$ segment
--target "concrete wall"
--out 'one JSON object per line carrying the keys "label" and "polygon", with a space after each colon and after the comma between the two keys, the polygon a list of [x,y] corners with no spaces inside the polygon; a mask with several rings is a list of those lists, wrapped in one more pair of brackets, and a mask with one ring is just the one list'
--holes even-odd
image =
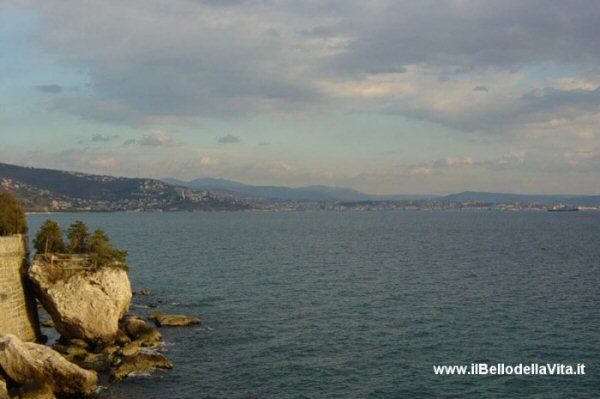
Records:
{"label": "concrete wall", "polygon": [[16,235],[7,237],[0,237],[0,333],[8,333],[13,334],[24,340],[33,341],[39,338],[39,325],[35,303],[32,296],[27,294],[26,281],[24,277],[26,270],[26,252],[23,237]]}

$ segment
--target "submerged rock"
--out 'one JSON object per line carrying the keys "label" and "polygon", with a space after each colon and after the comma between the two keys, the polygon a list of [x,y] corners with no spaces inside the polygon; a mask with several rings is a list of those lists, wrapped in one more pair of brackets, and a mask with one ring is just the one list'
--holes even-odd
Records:
{"label": "submerged rock", "polygon": [[121,380],[134,373],[141,373],[154,371],[156,368],[169,369],[173,367],[172,363],[163,355],[159,353],[153,353],[141,352],[136,355],[129,357],[124,357],[122,362],[112,374],[112,380]]}
{"label": "submerged rock", "polygon": [[92,342],[112,342],[117,334],[119,320],[129,308],[132,296],[129,279],[125,270],[117,267],[105,267],[94,269],[90,269],[83,267],[76,267],[72,269],[45,261],[43,257],[36,257],[34,263],[30,268],[28,273],[41,302],[51,316],[57,330],[64,338],[80,338]]}
{"label": "submerged rock", "polygon": [[200,318],[178,314],[165,314],[156,312],[151,315],[158,327],[170,327],[187,326],[196,324],[200,324],[202,321]]}
{"label": "submerged rock", "polygon": [[52,349],[42,345],[22,341],[13,335],[0,335],[0,366],[12,381],[21,384],[30,384],[35,383],[48,386],[52,392],[70,394],[88,394],[95,390],[97,383],[97,376],[95,372],[83,369],[67,360],[57,352]]}

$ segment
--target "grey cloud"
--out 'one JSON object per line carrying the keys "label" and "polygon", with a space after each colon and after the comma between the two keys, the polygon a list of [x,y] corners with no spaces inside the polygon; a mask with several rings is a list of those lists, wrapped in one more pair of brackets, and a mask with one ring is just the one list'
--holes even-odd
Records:
{"label": "grey cloud", "polygon": [[323,26],[317,26],[311,29],[302,29],[297,31],[297,33],[303,36],[326,38],[334,35],[334,31],[331,27]]}
{"label": "grey cloud", "polygon": [[575,63],[592,66],[600,60],[600,43],[596,38],[600,36],[600,10],[593,1],[579,1],[574,4],[565,2],[536,0],[525,2],[520,1],[474,2],[462,3],[425,0],[417,2],[391,2],[384,12],[361,13],[355,2],[351,15],[340,24],[348,33],[352,33],[354,38],[347,48],[335,61],[338,67],[353,71],[366,71],[392,65],[408,65],[421,63],[438,66],[460,66],[468,68],[498,66],[515,66],[533,62],[553,62],[570,65]]}
{"label": "grey cloud", "polygon": [[110,136],[106,135],[98,134],[93,134],[91,138],[91,141],[94,142],[108,142],[114,139],[118,139],[120,137],[117,135]]}
{"label": "grey cloud", "polygon": [[[32,1],[32,10],[39,13],[42,29],[34,38],[62,64],[85,67],[94,86],[93,96],[62,98],[54,102],[54,107],[87,119],[144,127],[157,121],[201,117],[233,118],[265,113],[291,113],[314,109],[344,111],[351,107],[361,110],[396,113],[465,130],[499,130],[508,124],[549,117],[543,106],[567,115],[594,108],[599,101],[593,93],[545,92],[498,105],[478,113],[441,114],[434,109],[405,102],[385,99],[385,103],[351,104],[343,96],[331,97],[320,88],[323,81],[350,82],[366,74],[403,73],[410,64],[445,71],[441,78],[491,69],[516,70],[527,64],[550,64],[579,69],[596,68],[600,60],[600,8],[592,1],[567,2],[555,0],[476,2],[442,2],[430,0],[415,2],[367,2],[356,0],[335,0],[324,2],[249,0],[173,0],[168,10],[151,2],[143,5],[134,1],[108,3],[91,16],[84,2],[67,4],[57,0],[49,0],[42,6]],[[331,48],[315,37],[344,39]],[[128,37],[127,46],[114,45],[119,37]],[[277,41],[265,36],[265,32],[279,35]]]}
{"label": "grey cloud", "polygon": [[279,37],[281,36],[278,30],[271,28],[272,29],[268,29],[265,31],[265,35],[271,37]]}
{"label": "grey cloud", "polygon": [[462,112],[441,112],[429,107],[400,100],[386,103],[380,111],[393,114],[399,114],[409,117],[434,122],[457,130],[475,132],[487,132],[496,133],[509,131],[522,124],[547,122],[557,118],[572,118],[586,114],[600,113],[600,87],[593,90],[576,89],[572,90],[563,90],[548,88],[541,90],[531,91],[515,99],[508,100],[500,100],[485,107],[472,112],[467,109]]}
{"label": "grey cloud", "polygon": [[267,146],[271,144],[270,142],[262,141],[261,141],[256,145],[261,146]]}
{"label": "grey cloud", "polygon": [[475,86],[472,90],[475,92],[487,92],[489,91],[487,87],[483,86]]}
{"label": "grey cloud", "polygon": [[126,145],[131,145],[136,143],[136,140],[134,139],[129,139],[125,141],[124,140],[123,145],[128,146]]}
{"label": "grey cloud", "polygon": [[167,133],[159,131],[151,134],[144,135],[141,139],[137,141],[139,145],[143,146],[162,147],[175,147],[181,145],[175,141],[173,137]]}
{"label": "grey cloud", "polygon": [[216,7],[228,7],[241,5],[245,3],[249,2],[249,0],[195,0],[196,2]]}
{"label": "grey cloud", "polygon": [[240,139],[230,134],[223,136],[218,139],[218,142],[224,144],[228,144],[240,142]]}
{"label": "grey cloud", "polygon": [[47,84],[45,85],[38,85],[34,87],[36,90],[45,93],[54,94],[58,94],[62,92],[63,90],[62,86],[54,84]]}

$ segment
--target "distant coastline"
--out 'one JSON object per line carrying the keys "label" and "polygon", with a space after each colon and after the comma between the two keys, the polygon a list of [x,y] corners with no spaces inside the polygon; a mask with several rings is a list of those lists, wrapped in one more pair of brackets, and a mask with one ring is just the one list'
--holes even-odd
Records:
{"label": "distant coastline", "polygon": [[0,191],[9,192],[19,199],[28,213],[130,212],[223,211],[274,211],[278,212],[297,211],[378,211],[401,210],[413,211],[430,210],[498,210],[502,211],[543,210],[560,207],[575,207],[588,210],[600,210],[600,195],[538,195],[468,191],[444,196],[378,196],[366,194],[351,189],[320,186],[297,188],[266,186],[253,186],[220,179],[198,179],[188,182],[171,179],[164,181],[155,179],[118,177],[26,167],[0,163]]}

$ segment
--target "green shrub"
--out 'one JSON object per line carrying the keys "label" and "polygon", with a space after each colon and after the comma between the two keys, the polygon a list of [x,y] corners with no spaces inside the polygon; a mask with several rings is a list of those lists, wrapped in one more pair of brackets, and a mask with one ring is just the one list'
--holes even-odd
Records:
{"label": "green shrub", "polygon": [[89,251],[93,261],[99,266],[116,265],[125,266],[127,256],[127,252],[116,249],[110,241],[106,233],[100,229],[96,229],[90,237],[89,242]]}

